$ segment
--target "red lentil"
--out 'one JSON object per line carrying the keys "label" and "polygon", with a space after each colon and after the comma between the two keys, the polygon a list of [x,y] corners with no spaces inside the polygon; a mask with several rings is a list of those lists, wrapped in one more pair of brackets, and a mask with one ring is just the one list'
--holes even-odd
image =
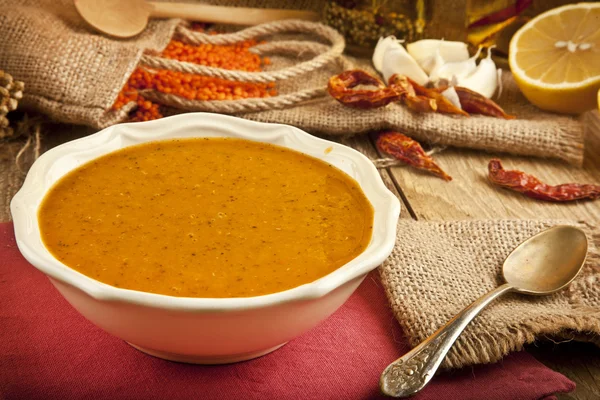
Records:
{"label": "red lentil", "polygon": [[[130,116],[130,121],[146,121],[161,118],[163,114],[160,105],[144,98],[139,92],[140,90],[151,89],[164,93],[176,95],[191,100],[235,100],[247,98],[269,97],[278,95],[274,83],[265,84],[231,81],[218,78],[166,70],[157,70],[140,67],[134,71],[121,91],[112,107],[113,111],[120,109],[129,102],[136,102],[137,106]],[[259,43],[255,40],[248,40],[229,45],[214,45],[210,44],[192,45],[173,39],[162,52],[161,57],[203,65],[212,67],[250,72],[258,72],[262,70],[262,65],[271,65],[271,60],[267,57],[262,58],[248,50]],[[203,28],[192,27],[197,31]]]}

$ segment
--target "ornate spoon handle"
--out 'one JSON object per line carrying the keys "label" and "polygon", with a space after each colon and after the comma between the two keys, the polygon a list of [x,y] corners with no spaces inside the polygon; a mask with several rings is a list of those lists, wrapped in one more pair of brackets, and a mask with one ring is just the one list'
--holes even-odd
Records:
{"label": "ornate spoon handle", "polygon": [[385,395],[396,397],[404,397],[412,395],[420,391],[430,381],[449,350],[463,330],[480,311],[491,302],[503,294],[514,289],[508,284],[504,284],[481,297],[468,306],[423,342],[406,354],[389,365],[383,372],[380,379],[380,388]]}

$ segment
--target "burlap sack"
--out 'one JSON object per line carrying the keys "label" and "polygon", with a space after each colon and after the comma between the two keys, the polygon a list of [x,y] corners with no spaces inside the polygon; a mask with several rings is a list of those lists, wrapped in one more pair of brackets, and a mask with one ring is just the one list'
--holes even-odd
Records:
{"label": "burlap sack", "polygon": [[[416,346],[474,300],[503,283],[501,271],[504,260],[516,245],[534,234],[560,222],[554,221],[518,221],[512,220],[488,221],[422,222],[400,220],[398,227],[396,246],[391,256],[379,269],[383,284],[395,315],[411,345]],[[584,269],[568,288],[553,295],[538,297],[515,294],[505,295],[488,306],[466,329],[452,348],[442,365],[446,368],[459,368],[467,365],[496,362],[511,352],[521,350],[524,345],[539,340],[549,339],[585,340],[600,344],[600,235],[597,227],[579,224],[588,234],[590,248]]]}
{"label": "burlap sack", "polygon": [[[44,112],[56,120],[102,128],[125,120],[132,104],[116,113],[110,109],[120,90],[136,65],[143,61],[144,53],[155,56],[172,37],[178,21],[152,22],[143,34],[131,40],[113,40],[90,31],[78,15],[71,0],[28,0],[15,5],[7,0],[0,0],[0,68],[8,71],[17,79],[25,81],[26,91],[20,107]],[[576,118],[542,112],[529,104],[520,94],[509,74],[505,74],[503,95],[499,102],[507,111],[518,116],[518,120],[508,121],[479,116],[460,118],[437,114],[416,114],[397,104],[371,111],[349,109],[335,102],[324,91],[329,77],[345,68],[369,64],[346,58],[333,60],[325,66],[310,70],[294,78],[277,80],[281,96],[265,100],[259,108],[257,100],[241,100],[232,105],[216,102],[189,102],[179,99],[164,102],[176,107],[175,111],[209,111],[226,113],[260,121],[285,123],[297,126],[315,134],[348,135],[381,129],[394,129],[431,143],[561,159],[580,166],[583,159],[583,124]],[[320,51],[294,52],[291,57],[280,52],[273,56],[272,72],[288,67],[315,56]],[[291,4],[276,2],[236,1],[236,5],[271,7],[295,7],[319,10],[324,3],[315,0]],[[282,34],[264,37],[271,41],[290,39]],[[315,43],[318,49],[323,49],[323,43]],[[179,63],[180,70],[186,67]]]}
{"label": "burlap sack", "polygon": [[108,111],[143,53],[148,50],[161,50],[166,46],[178,21],[151,22],[146,30],[133,40],[116,40],[92,33],[76,11],[72,0],[24,0],[16,3],[8,0],[0,0],[0,69],[8,71],[17,79],[25,82],[26,89],[19,107],[23,109],[33,109],[47,114],[58,121],[104,127],[126,119],[126,110],[118,114]]}

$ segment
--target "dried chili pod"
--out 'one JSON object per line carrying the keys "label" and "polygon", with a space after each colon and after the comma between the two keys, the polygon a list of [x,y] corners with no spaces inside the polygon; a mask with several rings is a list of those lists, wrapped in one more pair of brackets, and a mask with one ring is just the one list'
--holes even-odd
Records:
{"label": "dried chili pod", "polygon": [[381,151],[386,153],[407,164],[419,169],[428,171],[437,176],[447,181],[451,181],[453,179],[447,174],[435,163],[431,157],[426,154],[419,143],[407,136],[398,132],[388,131],[380,134],[376,141],[376,145]]}
{"label": "dried chili pod", "polygon": [[535,177],[518,170],[504,170],[499,159],[492,159],[489,163],[488,167],[489,179],[492,183],[523,194],[529,197],[546,201],[563,202],[577,200],[590,199],[592,200],[600,198],[600,185],[570,183],[553,186],[544,183]]}
{"label": "dried chili pod", "polygon": [[459,97],[462,108],[467,112],[473,114],[480,114],[498,118],[511,119],[515,119],[516,117],[505,113],[501,107],[493,101],[478,93],[469,89],[463,87],[455,86],[455,89]]}
{"label": "dried chili pod", "polygon": [[394,74],[388,79],[389,87],[392,88],[399,96],[399,97],[407,107],[417,112],[434,112],[438,110],[438,105],[434,98],[432,99],[425,96],[418,95],[408,77],[402,75]]}
{"label": "dried chili pod", "polygon": [[412,85],[416,94],[435,100],[437,107],[437,111],[448,114],[457,114],[466,116],[470,116],[467,112],[457,107],[450,102],[446,97],[436,90],[427,88],[420,85],[407,77],[408,82]]}
{"label": "dried chili pod", "polygon": [[410,97],[410,96],[403,99],[406,106],[410,109],[417,112],[436,112],[438,109],[438,104],[434,99],[430,99],[424,96],[418,96]]}
{"label": "dried chili pod", "polygon": [[409,81],[408,77],[403,75],[395,74],[389,78],[388,83],[389,87],[393,88],[397,92],[399,96],[404,97],[413,97],[417,95],[415,90],[413,86]]}
{"label": "dried chili pod", "polygon": [[[386,87],[384,83],[377,78],[372,76],[363,70],[349,70],[341,73],[330,78],[328,84],[328,91],[331,96],[344,105],[351,107],[363,109],[369,109],[381,107],[399,99],[399,96],[392,88]],[[374,86],[378,89],[373,90],[363,89],[354,90],[353,88],[359,85],[369,85]]]}

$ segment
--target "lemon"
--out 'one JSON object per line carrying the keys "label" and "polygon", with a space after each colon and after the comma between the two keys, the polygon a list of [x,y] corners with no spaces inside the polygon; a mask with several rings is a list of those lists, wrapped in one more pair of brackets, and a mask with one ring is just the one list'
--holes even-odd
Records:
{"label": "lemon", "polygon": [[527,99],[540,108],[561,113],[580,113],[596,107],[598,92],[600,85],[600,3],[578,3],[553,9],[539,15],[527,23],[517,31],[511,40],[509,50],[509,63],[516,82]]}

